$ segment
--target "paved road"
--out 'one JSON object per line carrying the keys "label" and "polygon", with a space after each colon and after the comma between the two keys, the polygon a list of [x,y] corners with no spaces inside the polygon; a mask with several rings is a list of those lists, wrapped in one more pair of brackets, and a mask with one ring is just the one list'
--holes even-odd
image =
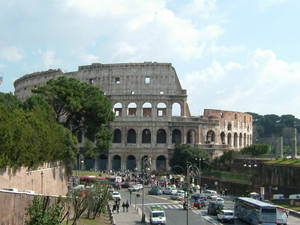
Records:
{"label": "paved road", "polygon": [[[166,195],[156,196],[148,195],[148,190],[146,187],[145,191],[144,206],[146,217],[150,218],[149,217],[150,211],[151,206],[158,205],[164,209],[166,213],[167,220],[167,224],[174,225],[180,225],[187,224],[187,211],[183,209],[181,201],[175,201],[170,199],[170,196]],[[216,216],[207,215],[207,208],[201,209],[193,209],[189,210],[189,225],[197,225],[201,224],[206,225],[219,225],[223,224],[218,221]],[[142,191],[138,192],[133,192],[131,195],[131,201],[134,206],[136,202],[136,207],[142,208]],[[288,225],[300,225],[300,219],[289,215]],[[122,197],[122,201],[130,200],[130,195],[126,188],[120,191]],[[234,203],[229,198],[225,198],[225,209],[233,209]],[[234,224],[237,225],[247,225],[240,220],[236,220]],[[136,193],[140,195],[140,197],[136,197]]]}

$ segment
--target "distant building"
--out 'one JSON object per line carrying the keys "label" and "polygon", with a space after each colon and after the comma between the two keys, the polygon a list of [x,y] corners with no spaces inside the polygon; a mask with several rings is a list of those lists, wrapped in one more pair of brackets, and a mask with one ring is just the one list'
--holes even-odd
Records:
{"label": "distant building", "polygon": [[[15,94],[19,99],[24,100],[31,95],[31,89],[44,85],[50,79],[62,76],[72,77],[100,88],[113,103],[113,110],[117,118],[109,125],[114,135],[108,154],[102,154],[96,161],[96,168],[101,170],[110,169],[117,170],[127,170],[142,169],[142,161],[144,157],[151,158],[151,166],[153,170],[169,170],[169,160],[173,152],[176,143],[188,144],[207,150],[213,158],[226,150],[233,149],[237,151],[252,143],[252,116],[246,113],[209,109],[205,109],[203,116],[191,116],[187,102],[187,92],[181,86],[175,70],[171,63],[143,62],[145,63],[95,64],[79,67],[78,71],[65,73],[60,69],[34,73],[25,75],[14,82]],[[78,138],[82,145],[84,138]]]}

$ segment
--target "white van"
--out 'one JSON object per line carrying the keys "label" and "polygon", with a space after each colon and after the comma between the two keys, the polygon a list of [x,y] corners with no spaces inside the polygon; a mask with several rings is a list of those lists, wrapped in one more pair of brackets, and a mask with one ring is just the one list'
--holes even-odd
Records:
{"label": "white van", "polygon": [[150,224],[163,224],[165,225],[166,223],[166,216],[164,211],[161,207],[157,206],[153,206],[151,207],[150,218]]}
{"label": "white van", "polygon": [[289,195],[289,199],[300,199],[300,194],[291,194],[293,195]]}

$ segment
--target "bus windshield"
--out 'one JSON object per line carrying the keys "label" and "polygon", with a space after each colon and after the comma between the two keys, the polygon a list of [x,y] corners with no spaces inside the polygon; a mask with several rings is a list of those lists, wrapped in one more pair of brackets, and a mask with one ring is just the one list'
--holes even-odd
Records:
{"label": "bus windshield", "polygon": [[265,214],[276,214],[276,208],[262,208],[262,213]]}

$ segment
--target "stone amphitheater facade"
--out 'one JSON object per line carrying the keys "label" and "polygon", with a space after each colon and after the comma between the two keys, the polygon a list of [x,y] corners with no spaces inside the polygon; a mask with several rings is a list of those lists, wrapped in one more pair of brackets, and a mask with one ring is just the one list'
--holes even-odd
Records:
{"label": "stone amphitheater facade", "polygon": [[[117,118],[109,125],[114,135],[108,154],[101,154],[95,162],[96,168],[100,170],[110,169],[114,170],[141,169],[144,157],[151,159],[152,170],[169,170],[169,158],[171,157],[176,143],[188,144],[207,150],[212,157],[230,149],[238,150],[252,143],[252,116],[245,113],[211,109],[205,109],[203,116],[191,116],[187,102],[187,92],[182,88],[175,70],[171,63],[144,62],[140,63],[103,64],[97,63],[84,66],[79,66],[78,71],[64,73],[61,69],[44,71],[25,75],[14,82],[15,94],[19,99],[24,100],[31,95],[31,89],[44,85],[48,80],[62,76],[72,77],[95,86],[102,90],[107,97],[113,102],[113,110]],[[82,146],[83,138],[80,144]]]}

